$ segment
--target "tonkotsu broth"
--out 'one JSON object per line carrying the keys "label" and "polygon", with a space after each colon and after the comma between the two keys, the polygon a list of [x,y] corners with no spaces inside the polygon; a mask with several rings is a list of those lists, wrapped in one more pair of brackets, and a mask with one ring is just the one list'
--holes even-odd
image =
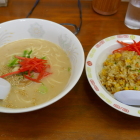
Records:
{"label": "tonkotsu broth", "polygon": [[[57,45],[45,40],[37,39],[23,39],[25,40],[20,40],[7,44],[4,46],[0,48],[0,75],[2,75],[8,73],[12,71],[12,68],[9,68],[7,65],[9,61],[15,55],[21,56],[23,54],[24,50],[32,50],[31,57],[31,58],[36,56],[38,58],[46,57],[46,59],[50,65],[51,66],[50,70],[52,74],[48,76],[43,78],[40,83],[33,82],[22,77],[24,76],[20,75],[13,75],[5,77],[5,79],[11,83],[12,87],[10,92],[6,99],[0,101],[0,106],[2,106],[10,108],[24,108],[34,106],[45,102],[53,98],[59,94],[65,87],[68,82],[69,79],[71,74],[71,64],[69,59],[66,53],[58,46]],[[44,94],[40,93],[39,89],[42,85],[42,83],[44,84],[47,89],[47,93]]]}

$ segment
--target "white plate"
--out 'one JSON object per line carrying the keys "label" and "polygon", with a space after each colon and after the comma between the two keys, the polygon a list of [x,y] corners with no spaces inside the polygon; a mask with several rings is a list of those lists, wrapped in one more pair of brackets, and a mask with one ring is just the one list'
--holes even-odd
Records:
{"label": "white plate", "polygon": [[93,46],[89,53],[87,57],[85,66],[86,68],[86,74],[89,82],[91,86],[95,92],[102,100],[115,109],[129,115],[140,117],[140,107],[129,106],[121,103],[114,98],[112,94],[108,92],[105,88],[100,82],[98,74],[101,71],[103,62],[105,61],[108,55],[112,53],[112,51],[116,49],[121,47],[121,46],[118,42],[117,44],[117,40],[129,43],[133,42],[134,39],[136,42],[140,41],[140,36],[136,35],[122,34],[120,35],[115,35],[104,39],[99,42]]}

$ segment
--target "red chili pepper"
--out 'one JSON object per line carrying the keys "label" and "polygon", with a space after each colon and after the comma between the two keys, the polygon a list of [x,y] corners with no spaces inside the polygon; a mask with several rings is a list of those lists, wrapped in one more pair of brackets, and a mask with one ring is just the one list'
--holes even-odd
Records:
{"label": "red chili pepper", "polygon": [[[6,74],[5,74],[1,76],[0,77],[3,78],[10,75],[17,74],[22,72],[26,72],[27,70],[28,74],[26,76],[24,73],[24,77],[35,82],[40,82],[41,79],[46,76],[50,75],[52,73],[47,72],[47,68],[48,69],[51,67],[49,66],[51,65],[47,64],[47,60],[41,59],[35,57],[33,58],[29,58],[17,56],[14,56],[20,60],[19,62],[20,68],[19,67],[18,71],[13,72]],[[34,72],[39,74],[37,78],[35,79],[31,77],[31,72]]]}

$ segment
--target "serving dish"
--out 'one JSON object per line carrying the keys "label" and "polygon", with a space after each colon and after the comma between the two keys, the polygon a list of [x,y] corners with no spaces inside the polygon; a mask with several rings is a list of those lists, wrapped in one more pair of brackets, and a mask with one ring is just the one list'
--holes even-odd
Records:
{"label": "serving dish", "polygon": [[113,94],[109,93],[105,88],[100,82],[99,76],[99,72],[100,72],[103,66],[103,63],[106,59],[108,55],[112,53],[112,51],[118,48],[122,47],[117,41],[117,40],[122,41],[128,43],[133,43],[133,40],[137,41],[136,42],[140,41],[140,36],[136,35],[124,34],[119,34],[121,35],[116,35],[108,37],[100,41],[92,47],[86,59],[86,65],[85,63],[87,79],[88,79],[90,85],[97,95],[106,103],[115,109],[123,113],[134,116],[139,117],[140,117],[140,107],[138,106],[129,106],[122,103],[118,101],[114,98]]}
{"label": "serving dish", "polygon": [[69,81],[64,90],[58,95],[49,101],[39,105],[27,108],[15,109],[10,108],[0,107],[0,112],[9,113],[19,113],[33,111],[45,107],[54,103],[63,97],[75,86],[79,79],[83,71],[84,65],[84,52],[81,44],[75,35],[70,31],[66,28],[54,22],[46,20],[40,19],[30,18],[26,18],[24,19],[18,19],[10,21],[5,22],[0,24],[0,47],[8,43],[23,39],[36,39],[34,38],[40,39],[47,40],[51,42],[60,46],[67,54],[70,59],[72,66],[71,76]]}

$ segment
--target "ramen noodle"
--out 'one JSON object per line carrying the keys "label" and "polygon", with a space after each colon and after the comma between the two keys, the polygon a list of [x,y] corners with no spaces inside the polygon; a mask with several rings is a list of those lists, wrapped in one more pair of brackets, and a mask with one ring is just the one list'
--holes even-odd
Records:
{"label": "ramen noodle", "polygon": [[[2,106],[10,108],[25,108],[41,104],[50,100],[59,94],[65,87],[69,80],[71,73],[71,64],[69,59],[66,53],[60,47],[55,44],[45,40],[37,39],[22,39],[24,40],[20,40],[7,44],[0,48],[0,61],[1,59],[0,68],[0,75],[5,75],[3,74],[9,73],[13,71],[18,68],[8,67],[7,65],[11,59],[15,56],[22,56],[24,51],[31,52],[30,57],[33,58],[38,58],[46,60],[48,65],[50,66],[49,71],[51,74],[47,76],[42,78],[40,82],[35,82],[28,79],[24,78],[23,74],[15,74],[4,77],[4,79],[5,79],[11,83],[11,90],[6,99],[2,100],[0,100],[0,106]],[[36,73],[32,74],[31,72],[32,77],[36,76]]]}

